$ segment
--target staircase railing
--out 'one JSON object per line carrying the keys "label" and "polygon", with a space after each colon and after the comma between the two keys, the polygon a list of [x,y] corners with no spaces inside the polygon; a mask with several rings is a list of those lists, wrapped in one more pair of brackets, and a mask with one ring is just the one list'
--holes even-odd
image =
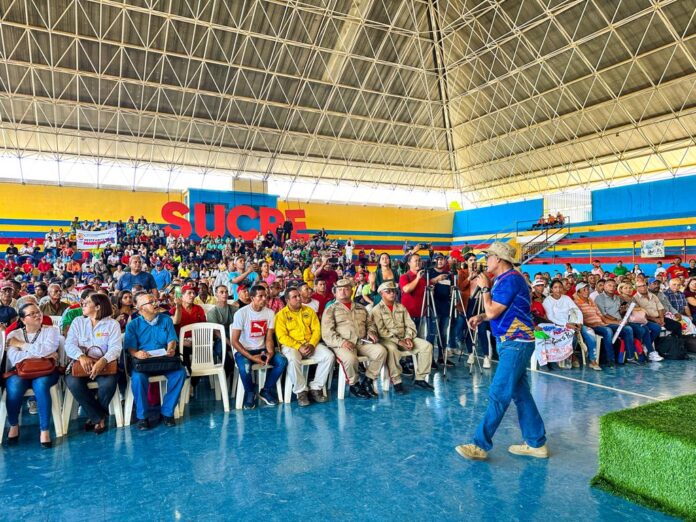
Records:
{"label": "staircase railing", "polygon": [[545,228],[522,246],[521,259],[521,264],[525,264],[538,256],[570,233],[570,225],[568,220],[566,219],[562,226]]}

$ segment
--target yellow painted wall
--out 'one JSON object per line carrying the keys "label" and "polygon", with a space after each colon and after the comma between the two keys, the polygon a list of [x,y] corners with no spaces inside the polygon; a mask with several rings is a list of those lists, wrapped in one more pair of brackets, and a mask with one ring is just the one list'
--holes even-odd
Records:
{"label": "yellow painted wall", "polygon": [[[3,219],[71,220],[77,215],[80,219],[125,220],[132,214],[136,219],[142,215],[150,221],[161,222],[161,208],[167,201],[183,201],[182,194],[178,193],[144,192],[74,187],[63,187],[42,185],[0,184],[0,225]],[[42,230],[47,227],[38,227]]]}
{"label": "yellow painted wall", "polygon": [[323,227],[330,230],[392,232],[397,236],[402,232],[406,233],[441,234],[452,234],[453,211],[444,210],[440,211],[383,207],[290,202],[278,201],[278,208],[282,211],[289,209],[305,209],[307,229],[319,229]]}

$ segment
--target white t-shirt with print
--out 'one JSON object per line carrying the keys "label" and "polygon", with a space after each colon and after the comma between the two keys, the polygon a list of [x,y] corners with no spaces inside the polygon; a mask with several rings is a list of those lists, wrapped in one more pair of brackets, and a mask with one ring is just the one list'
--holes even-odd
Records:
{"label": "white t-shirt with print", "polygon": [[274,328],[275,313],[270,309],[265,307],[260,311],[253,310],[252,306],[248,305],[235,312],[232,329],[241,331],[240,342],[247,350],[259,350],[265,348],[265,340],[268,330]]}

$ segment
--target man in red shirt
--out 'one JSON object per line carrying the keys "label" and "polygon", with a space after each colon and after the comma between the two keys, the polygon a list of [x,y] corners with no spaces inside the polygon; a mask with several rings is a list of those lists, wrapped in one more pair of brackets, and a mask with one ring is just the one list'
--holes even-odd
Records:
{"label": "man in red shirt", "polygon": [[[175,299],[175,306],[170,311],[177,336],[179,337],[181,328],[191,324],[206,322],[206,314],[202,307],[193,303],[197,293],[191,285],[185,285],[181,288],[182,294],[181,298]],[[183,343],[184,351],[184,361],[187,366],[190,367],[192,341],[190,331],[184,339]],[[198,383],[198,379],[192,379],[191,385],[195,387]]]}
{"label": "man in red shirt", "polygon": [[327,281],[321,276],[314,281],[314,292],[311,297],[319,302],[319,308],[317,314],[320,320],[322,316],[326,305],[333,297],[327,290]]}
{"label": "man in red shirt", "polygon": [[426,282],[424,276],[424,272],[421,268],[421,257],[417,254],[413,252],[408,259],[409,271],[404,274],[400,277],[399,284],[402,293],[400,302],[404,305],[415,324],[417,329],[419,329],[423,302],[426,286]]}
{"label": "man in red shirt", "polygon": [[[321,263],[314,272],[315,280],[320,279],[324,280],[326,284],[326,292],[329,296],[333,296],[333,288],[339,277],[332,264],[328,256],[324,255],[321,259]],[[323,305],[320,309],[323,311]],[[321,313],[319,315],[321,318]]]}
{"label": "man in red shirt", "polygon": [[674,259],[673,263],[666,271],[669,277],[668,278],[669,280],[682,276],[680,277],[688,278],[688,268],[681,266],[682,259],[678,257]]}
{"label": "man in red shirt", "polygon": [[52,268],[52,264],[48,262],[47,263],[46,257],[43,257],[41,261],[39,262],[38,267],[39,271],[43,274],[48,273]]}
{"label": "man in red shirt", "polygon": [[[206,316],[205,312],[201,306],[194,304],[194,300],[196,296],[196,292],[191,285],[186,285],[181,288],[182,294],[181,299],[176,299],[175,307],[170,310],[177,335],[178,335],[182,327],[192,324],[206,322]],[[191,347],[190,332],[184,342],[184,347]]]}
{"label": "man in red shirt", "polygon": [[34,267],[33,263],[29,260],[32,258],[27,258],[24,263],[23,263],[21,268],[22,270],[25,274],[29,274],[33,271]]}

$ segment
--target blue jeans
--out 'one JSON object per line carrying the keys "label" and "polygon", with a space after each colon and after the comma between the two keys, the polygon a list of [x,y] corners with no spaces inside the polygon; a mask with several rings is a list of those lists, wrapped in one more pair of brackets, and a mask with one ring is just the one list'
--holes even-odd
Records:
{"label": "blue jeans", "polygon": [[[246,393],[251,394],[255,393],[255,389],[252,376],[252,369],[253,362],[245,357],[239,351],[234,354],[239,373],[239,377],[242,381]],[[287,359],[281,354],[275,352],[269,363],[272,367],[267,374],[264,389],[269,390],[273,390],[278,380],[282,375],[287,365]],[[265,352],[265,348],[261,350],[254,350],[248,351],[252,355],[257,355]]]}
{"label": "blue jeans", "polygon": [[640,339],[649,352],[655,351],[654,344],[654,340],[660,335],[661,328],[658,324],[649,321],[646,325],[643,325],[635,323],[629,323],[633,329],[636,337]]}
{"label": "blue jeans", "polygon": [[505,341],[497,346],[499,359],[498,365],[489,389],[489,402],[483,419],[476,430],[473,443],[488,452],[492,447],[492,438],[509,406],[511,399],[515,402],[523,438],[528,445],[535,448],[543,446],[546,441],[544,424],[531,394],[526,369],[526,365],[533,353],[535,346],[534,342]]}
{"label": "blue jeans", "polygon": [[[115,393],[118,380],[118,375],[106,375],[98,376],[94,379],[98,384],[95,398],[95,390],[87,388],[88,384],[91,380],[87,377],[75,377],[71,375],[66,375],[65,380],[67,386],[77,402],[85,411],[89,419],[95,424],[99,423],[101,419],[109,417],[109,405]],[[74,364],[80,364],[77,360]]]}
{"label": "blue jeans", "polygon": [[607,362],[613,364],[616,362],[613,348],[612,339],[614,331],[610,326],[595,326],[591,328],[602,338],[602,344],[605,350]]}
{"label": "blue jeans", "polygon": [[596,341],[594,333],[589,327],[583,326],[581,328],[581,332],[583,340],[587,346],[589,359],[592,361],[597,361]]}
{"label": "blue jeans", "polygon": [[33,389],[37,404],[40,430],[43,431],[49,430],[51,418],[52,403],[50,393],[50,388],[58,382],[59,377],[57,371],[50,375],[33,379],[23,379],[16,375],[9,377],[6,382],[6,390],[7,394],[6,401],[7,416],[10,426],[17,426],[19,421],[19,415],[23,401],[24,395],[29,388]]}
{"label": "blue jeans", "polygon": [[[627,359],[635,358],[634,331],[628,323],[622,329],[619,337],[624,340],[625,347]],[[617,330],[619,326],[618,324],[613,324],[613,323],[608,326],[612,331],[612,336]]]}
{"label": "blue jeans", "polygon": [[[167,392],[162,400],[161,413],[164,416],[172,417],[182,389],[186,376],[186,371],[183,367],[178,370],[162,373],[167,379]],[[131,375],[131,386],[136,407],[136,415],[139,420],[147,419],[148,401],[149,374],[133,371]]]}

